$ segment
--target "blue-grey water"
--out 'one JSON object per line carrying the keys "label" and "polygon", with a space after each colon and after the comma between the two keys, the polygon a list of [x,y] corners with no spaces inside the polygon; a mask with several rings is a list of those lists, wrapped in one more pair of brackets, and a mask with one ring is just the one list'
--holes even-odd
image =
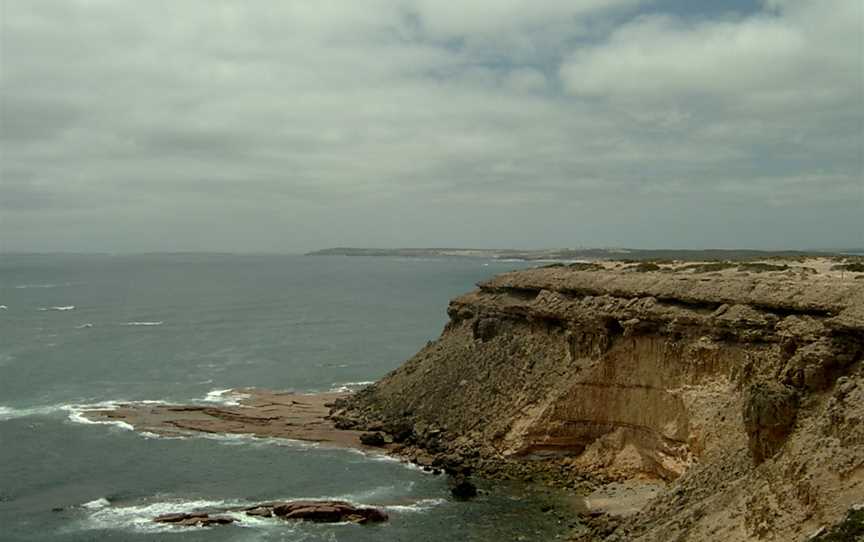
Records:
{"label": "blue-grey water", "polygon": [[[378,379],[438,335],[446,319],[447,300],[487,276],[525,264],[475,260],[223,255],[0,255],[0,541],[159,540],[409,541],[458,540],[549,540],[561,534],[559,524],[540,512],[529,488],[487,484],[488,493],[469,503],[450,500],[445,480],[389,459],[283,441],[219,436],[171,439],[142,435],[116,424],[92,424],[76,415],[77,406],[135,400],[190,402],[219,399],[218,390],[249,386],[302,391],[327,390]],[[238,526],[191,529],[157,526],[150,519],[160,513],[203,507],[306,497],[347,499],[358,503],[388,506],[392,521],[376,526],[291,524],[275,520],[246,520]]]}

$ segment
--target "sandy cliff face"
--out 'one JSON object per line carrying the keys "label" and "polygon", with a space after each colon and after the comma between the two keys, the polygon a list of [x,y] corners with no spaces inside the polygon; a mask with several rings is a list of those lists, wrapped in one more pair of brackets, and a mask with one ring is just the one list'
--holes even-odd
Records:
{"label": "sandy cliff face", "polygon": [[587,270],[559,267],[504,274],[479,285],[479,289],[450,302],[450,320],[441,337],[371,388],[357,395],[335,417],[344,423],[388,430],[407,444],[455,457],[490,472],[500,461],[553,466],[575,476],[586,473],[615,478],[658,478],[671,483],[666,492],[608,536],[622,540],[698,540],[803,539],[823,524],[837,521],[852,504],[864,501],[864,383],[860,364],[864,348],[864,281],[824,276],[799,270],[751,274],[729,271],[712,275],[677,271]]}

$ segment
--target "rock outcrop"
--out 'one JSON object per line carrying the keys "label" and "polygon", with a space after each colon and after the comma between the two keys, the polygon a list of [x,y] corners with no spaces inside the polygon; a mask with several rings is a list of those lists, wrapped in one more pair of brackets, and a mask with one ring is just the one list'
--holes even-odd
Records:
{"label": "rock outcrop", "polygon": [[174,513],[164,514],[156,517],[152,520],[157,523],[169,524],[177,526],[194,527],[208,527],[216,525],[230,525],[237,520],[228,516],[211,515],[207,513],[199,512],[194,513]]}
{"label": "rock outcrop", "polygon": [[186,527],[209,527],[219,525],[228,525],[242,521],[225,513],[240,512],[247,516],[258,517],[277,518],[288,521],[307,521],[317,523],[341,523],[348,522],[360,524],[386,522],[389,518],[387,512],[378,507],[356,505],[345,501],[333,500],[298,500],[294,501],[279,501],[262,503],[237,510],[227,509],[206,511],[183,512],[164,514],[153,518],[153,522]]}
{"label": "rock outcrop", "polygon": [[261,517],[276,517],[288,520],[296,520],[323,523],[350,522],[361,524],[388,521],[388,515],[383,509],[366,506],[358,506],[345,501],[329,501],[303,500],[266,503],[243,509],[247,515]]}
{"label": "rock outcrop", "polygon": [[432,465],[457,460],[486,475],[550,472],[564,485],[585,476],[603,479],[653,478],[669,482],[668,489],[637,514],[603,534],[610,540],[802,540],[822,525],[837,522],[851,505],[864,500],[864,380],[860,363],[864,352],[864,283],[783,265],[752,274],[735,269],[709,274],[656,265],[657,270],[603,269],[564,266],[507,273],[480,284],[478,290],[452,300],[448,310],[450,320],[440,338],[373,386],[337,403],[331,417],[339,427],[388,433],[396,451]]}

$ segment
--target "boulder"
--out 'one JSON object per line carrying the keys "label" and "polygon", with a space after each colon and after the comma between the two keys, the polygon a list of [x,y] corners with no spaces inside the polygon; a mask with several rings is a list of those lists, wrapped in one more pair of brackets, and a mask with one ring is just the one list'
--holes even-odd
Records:
{"label": "boulder", "polygon": [[477,487],[465,476],[455,476],[450,479],[449,483],[451,494],[456,499],[464,500],[472,498],[477,496]]}
{"label": "boulder", "polygon": [[267,504],[247,509],[246,514],[263,516],[268,508],[276,516],[286,520],[297,520],[327,523],[350,522],[362,524],[372,522],[382,522],[388,520],[388,515],[384,510],[373,507],[358,506],[344,501],[289,501]]}
{"label": "boulder", "polygon": [[370,432],[361,434],[359,438],[361,443],[368,446],[374,446],[378,447],[386,445],[386,440],[383,434],[379,432]]}

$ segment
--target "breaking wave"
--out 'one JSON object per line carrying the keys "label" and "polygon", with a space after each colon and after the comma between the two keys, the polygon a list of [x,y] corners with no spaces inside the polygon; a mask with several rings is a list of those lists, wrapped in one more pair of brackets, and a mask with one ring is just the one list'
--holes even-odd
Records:
{"label": "breaking wave", "polygon": [[68,282],[63,283],[53,283],[31,284],[25,284],[17,285],[13,288],[18,289],[44,289],[66,287],[70,286],[74,283]]}
{"label": "breaking wave", "polygon": [[[126,530],[155,533],[173,532],[206,529],[210,527],[180,526],[156,523],[152,520],[159,515],[182,512],[204,512],[234,518],[236,527],[278,527],[280,531],[291,532],[298,528],[302,528],[303,523],[293,524],[280,519],[249,516],[239,510],[259,503],[243,500],[170,499],[132,504],[115,505],[106,498],[100,498],[81,504],[80,508],[88,513],[81,526],[86,530]],[[381,506],[387,511],[398,513],[411,513],[424,512],[445,503],[446,499],[422,499],[413,503]],[[343,497],[336,497],[335,500],[347,500],[355,504],[362,504]],[[329,500],[334,497],[317,497],[316,499]],[[351,525],[346,522],[331,525]],[[293,497],[287,500],[301,500]]]}
{"label": "breaking wave", "polygon": [[203,401],[207,402],[216,403],[228,406],[238,406],[242,400],[250,397],[250,395],[236,391],[230,388],[227,389],[218,389],[212,390],[206,394]]}
{"label": "breaking wave", "polygon": [[352,382],[338,383],[335,384],[327,391],[332,392],[347,393],[351,392],[355,392],[363,388],[375,383],[374,381],[360,381],[356,382]]}

